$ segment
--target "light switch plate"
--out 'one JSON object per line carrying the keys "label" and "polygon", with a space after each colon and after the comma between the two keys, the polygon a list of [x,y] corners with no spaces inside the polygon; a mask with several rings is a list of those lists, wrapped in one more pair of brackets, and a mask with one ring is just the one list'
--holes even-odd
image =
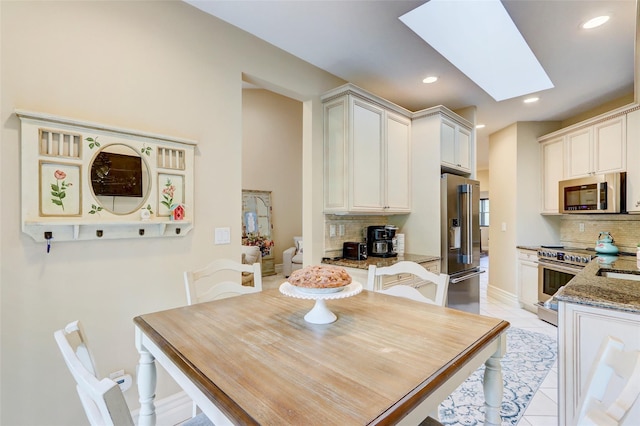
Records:
{"label": "light switch plate", "polygon": [[219,244],[230,244],[230,229],[229,227],[225,227],[223,228],[215,228],[215,235],[214,244],[218,245]]}

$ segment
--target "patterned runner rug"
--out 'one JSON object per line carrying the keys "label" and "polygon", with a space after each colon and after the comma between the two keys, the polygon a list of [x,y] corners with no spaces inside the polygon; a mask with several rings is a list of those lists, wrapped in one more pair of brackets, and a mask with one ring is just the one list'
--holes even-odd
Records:
{"label": "patterned runner rug", "polygon": [[[540,333],[510,327],[507,331],[507,351],[501,362],[503,371],[504,391],[501,412],[502,426],[511,426],[517,424],[534,395],[554,364],[557,354],[557,343],[556,339]],[[484,365],[477,370],[439,406],[440,422],[445,425],[460,426],[484,425],[484,399],[482,383],[484,371]]]}

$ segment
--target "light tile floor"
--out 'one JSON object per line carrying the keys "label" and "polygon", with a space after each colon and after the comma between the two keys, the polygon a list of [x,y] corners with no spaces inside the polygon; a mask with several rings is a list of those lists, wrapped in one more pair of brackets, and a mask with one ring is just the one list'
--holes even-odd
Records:
{"label": "light tile floor", "polygon": [[[536,332],[551,336],[557,340],[557,328],[546,322],[539,320],[537,315],[523,309],[509,306],[494,299],[487,297],[487,289],[490,278],[488,263],[488,257],[482,257],[481,262],[481,268],[486,269],[487,273],[481,275],[480,284],[480,313],[484,315],[498,317],[510,322],[511,326]],[[558,385],[557,377],[558,371],[556,362],[536,393],[518,424],[520,426],[557,426],[558,422],[557,417],[557,389]]]}
{"label": "light tile floor", "polygon": [[[509,306],[494,299],[487,297],[487,289],[490,278],[489,272],[488,257],[481,257],[481,268],[488,271],[480,276],[480,315],[497,317],[509,321],[512,327],[530,330],[551,336],[557,340],[557,328],[545,322],[538,319],[537,315],[520,308]],[[520,426],[554,426],[558,425],[557,416],[557,361],[536,393],[518,424]],[[276,288],[286,279],[281,274],[263,278],[263,288]]]}

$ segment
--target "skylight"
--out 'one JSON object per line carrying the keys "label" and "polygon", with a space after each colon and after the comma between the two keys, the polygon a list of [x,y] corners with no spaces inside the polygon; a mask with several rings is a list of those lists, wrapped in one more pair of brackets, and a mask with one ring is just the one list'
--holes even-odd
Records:
{"label": "skylight", "polygon": [[498,102],[555,87],[522,36],[499,0],[431,0],[421,6],[398,18]]}

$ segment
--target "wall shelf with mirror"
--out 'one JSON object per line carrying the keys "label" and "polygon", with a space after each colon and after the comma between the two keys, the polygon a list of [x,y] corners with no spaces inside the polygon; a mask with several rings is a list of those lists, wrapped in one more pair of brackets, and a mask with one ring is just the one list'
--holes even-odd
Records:
{"label": "wall shelf with mirror", "polygon": [[50,238],[56,241],[184,236],[193,228],[194,189],[193,166],[196,142],[188,140],[40,113],[16,110],[16,115],[21,119],[22,186],[22,230],[36,241],[45,241]]}

